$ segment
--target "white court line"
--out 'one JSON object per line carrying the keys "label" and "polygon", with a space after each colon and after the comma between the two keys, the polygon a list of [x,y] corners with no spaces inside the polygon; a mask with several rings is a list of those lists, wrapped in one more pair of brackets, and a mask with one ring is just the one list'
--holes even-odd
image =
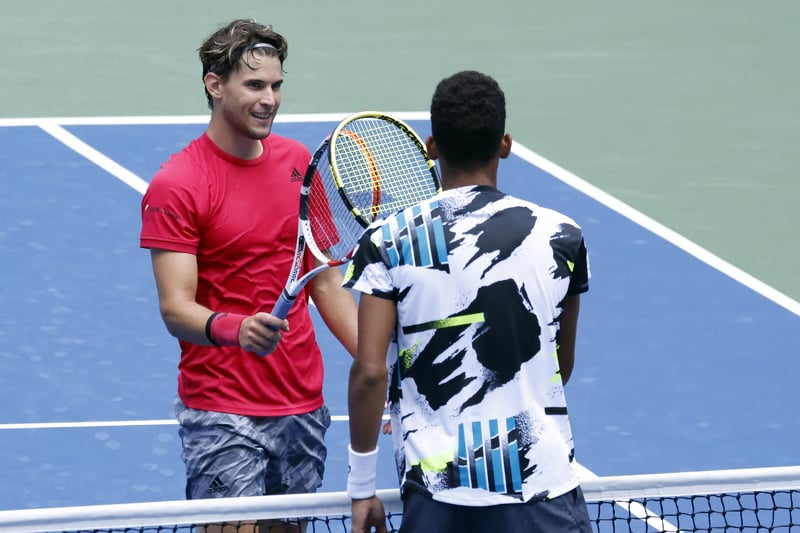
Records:
{"label": "white court line", "polygon": [[142,194],[147,190],[148,183],[138,176],[131,172],[100,152],[67,131],[59,125],[50,121],[41,121],[38,126],[64,144],[125,183]]}
{"label": "white court line", "polygon": [[[632,516],[645,522],[657,532],[662,533],[681,533],[681,531],[673,524],[663,519],[659,516],[640,503],[630,500],[625,501],[615,501],[616,505],[621,507]],[[575,462],[579,477],[582,481],[593,479],[599,479],[599,476],[592,472],[576,461]]]}
{"label": "white court line", "polygon": [[637,224],[659,236],[703,262],[800,317],[800,303],[724,260],[674,231],[661,224],[614,197],[516,142],[512,147],[512,152],[518,156],[622,215]]}
{"label": "white court line", "polygon": [[95,421],[73,422],[57,422],[35,423],[14,423],[0,424],[0,430],[11,430],[60,429],[91,428],[125,427],[148,426],[177,425],[177,421],[173,419],[167,419],[157,420],[139,420],[117,421]]}
{"label": "white court line", "polygon": [[[155,419],[151,420],[104,421],[62,422],[24,423],[12,423],[0,424],[0,431],[5,430],[10,430],[59,429],[99,428],[118,427],[158,426],[175,425],[179,424],[175,419]],[[349,421],[349,417],[345,415],[332,415],[330,419],[334,422],[345,422]],[[389,421],[389,415],[383,415],[383,421]]]}
{"label": "white court line", "polygon": [[[188,115],[186,116],[152,116],[84,117],[38,118],[0,118],[0,127],[21,127],[40,126],[44,123],[58,124],[64,126],[87,125],[93,126],[120,125],[170,125],[193,124],[207,124],[209,120],[209,115]],[[333,122],[337,123],[351,113],[311,113],[307,114],[283,114],[276,117],[275,122],[284,123]],[[388,113],[403,120],[427,120],[430,114],[426,112],[390,112]]]}

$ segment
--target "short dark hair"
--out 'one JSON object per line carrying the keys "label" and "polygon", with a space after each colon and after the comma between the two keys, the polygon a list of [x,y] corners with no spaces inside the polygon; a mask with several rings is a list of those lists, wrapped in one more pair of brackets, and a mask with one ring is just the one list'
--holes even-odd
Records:
{"label": "short dark hair", "polygon": [[[282,71],[288,52],[288,43],[282,35],[274,31],[270,25],[263,25],[251,19],[236,19],[216,31],[204,41],[198,50],[200,60],[202,64],[202,74],[203,80],[208,72],[214,72],[224,81],[240,69],[243,56],[245,65],[250,66],[249,59],[257,51],[266,55],[279,58]],[[212,108],[212,97],[204,88],[209,108]]]}
{"label": "short dark hair", "polygon": [[462,71],[440,81],[433,95],[430,107],[432,134],[441,155],[450,165],[460,168],[469,169],[486,163],[498,154],[502,138],[505,133],[506,107],[505,96],[498,84],[492,77],[476,71]]}

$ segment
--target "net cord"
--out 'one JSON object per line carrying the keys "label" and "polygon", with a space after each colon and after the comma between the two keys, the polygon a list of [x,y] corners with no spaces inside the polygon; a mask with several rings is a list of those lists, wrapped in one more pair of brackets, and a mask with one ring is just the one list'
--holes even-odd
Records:
{"label": "net cord", "polygon": [[[167,523],[174,525],[277,518],[296,518],[310,516],[342,516],[350,514],[351,502],[345,492],[325,492],[312,494],[197,500],[182,500],[140,503],[0,511],[0,533],[24,532],[31,533],[54,530],[70,530],[158,526]],[[649,497],[674,497],[709,494],[785,490],[800,490],[800,466],[777,467],[597,477],[582,468],[582,485],[587,503],[614,501],[621,505],[635,506],[633,499]],[[402,507],[398,489],[379,489],[378,493],[388,513],[401,513]],[[648,520],[657,520],[652,525],[659,531],[677,531],[670,524],[652,516]]]}
{"label": "net cord", "polygon": [[583,479],[581,483],[585,493],[587,502],[616,501],[638,498],[677,497],[726,493],[749,492],[772,490],[800,490],[800,466],[777,467],[702,471],[596,477],[592,479]]}
{"label": "net cord", "polygon": [[[65,507],[0,511],[0,533],[32,533],[63,530],[121,529],[159,526],[164,524],[183,525],[202,523],[237,522],[247,520],[297,518],[309,516],[342,516],[351,514],[351,500],[345,492],[324,492],[311,494],[166,501],[139,503]],[[403,511],[398,489],[378,489],[377,494],[384,503],[386,512],[398,513]]]}

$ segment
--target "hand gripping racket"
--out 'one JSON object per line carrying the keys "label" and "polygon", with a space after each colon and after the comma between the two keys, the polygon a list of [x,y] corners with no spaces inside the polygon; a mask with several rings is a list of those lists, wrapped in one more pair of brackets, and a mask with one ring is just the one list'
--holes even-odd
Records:
{"label": "hand gripping racket", "polygon": [[[373,112],[360,112],[345,118],[319,146],[313,154],[305,175],[301,191],[297,242],[292,267],[286,284],[271,314],[279,318],[285,318],[303,287],[316,275],[326,269],[342,265],[350,261],[359,239],[366,227],[378,219],[432,197],[440,191],[441,186],[434,162],[429,158],[423,142],[413,129],[402,121],[385,113]],[[322,264],[298,278],[302,268],[304,253],[306,246]]]}

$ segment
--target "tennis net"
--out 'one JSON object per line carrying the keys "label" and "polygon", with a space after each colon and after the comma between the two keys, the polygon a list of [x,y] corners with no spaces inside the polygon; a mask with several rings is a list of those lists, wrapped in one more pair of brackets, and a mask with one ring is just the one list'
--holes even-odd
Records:
{"label": "tennis net", "polygon": [[[599,477],[583,470],[582,483],[595,532],[615,532],[800,532],[800,466]],[[224,533],[252,531],[254,522],[275,521],[280,527],[263,526],[259,531],[281,531],[281,525],[307,519],[309,532],[328,531],[349,531],[350,501],[342,491],[316,494],[105,505],[0,511],[0,532],[183,532],[204,531],[203,524],[226,524]],[[390,531],[397,531],[400,525],[402,506],[397,489],[379,490],[387,511],[387,524]]]}

